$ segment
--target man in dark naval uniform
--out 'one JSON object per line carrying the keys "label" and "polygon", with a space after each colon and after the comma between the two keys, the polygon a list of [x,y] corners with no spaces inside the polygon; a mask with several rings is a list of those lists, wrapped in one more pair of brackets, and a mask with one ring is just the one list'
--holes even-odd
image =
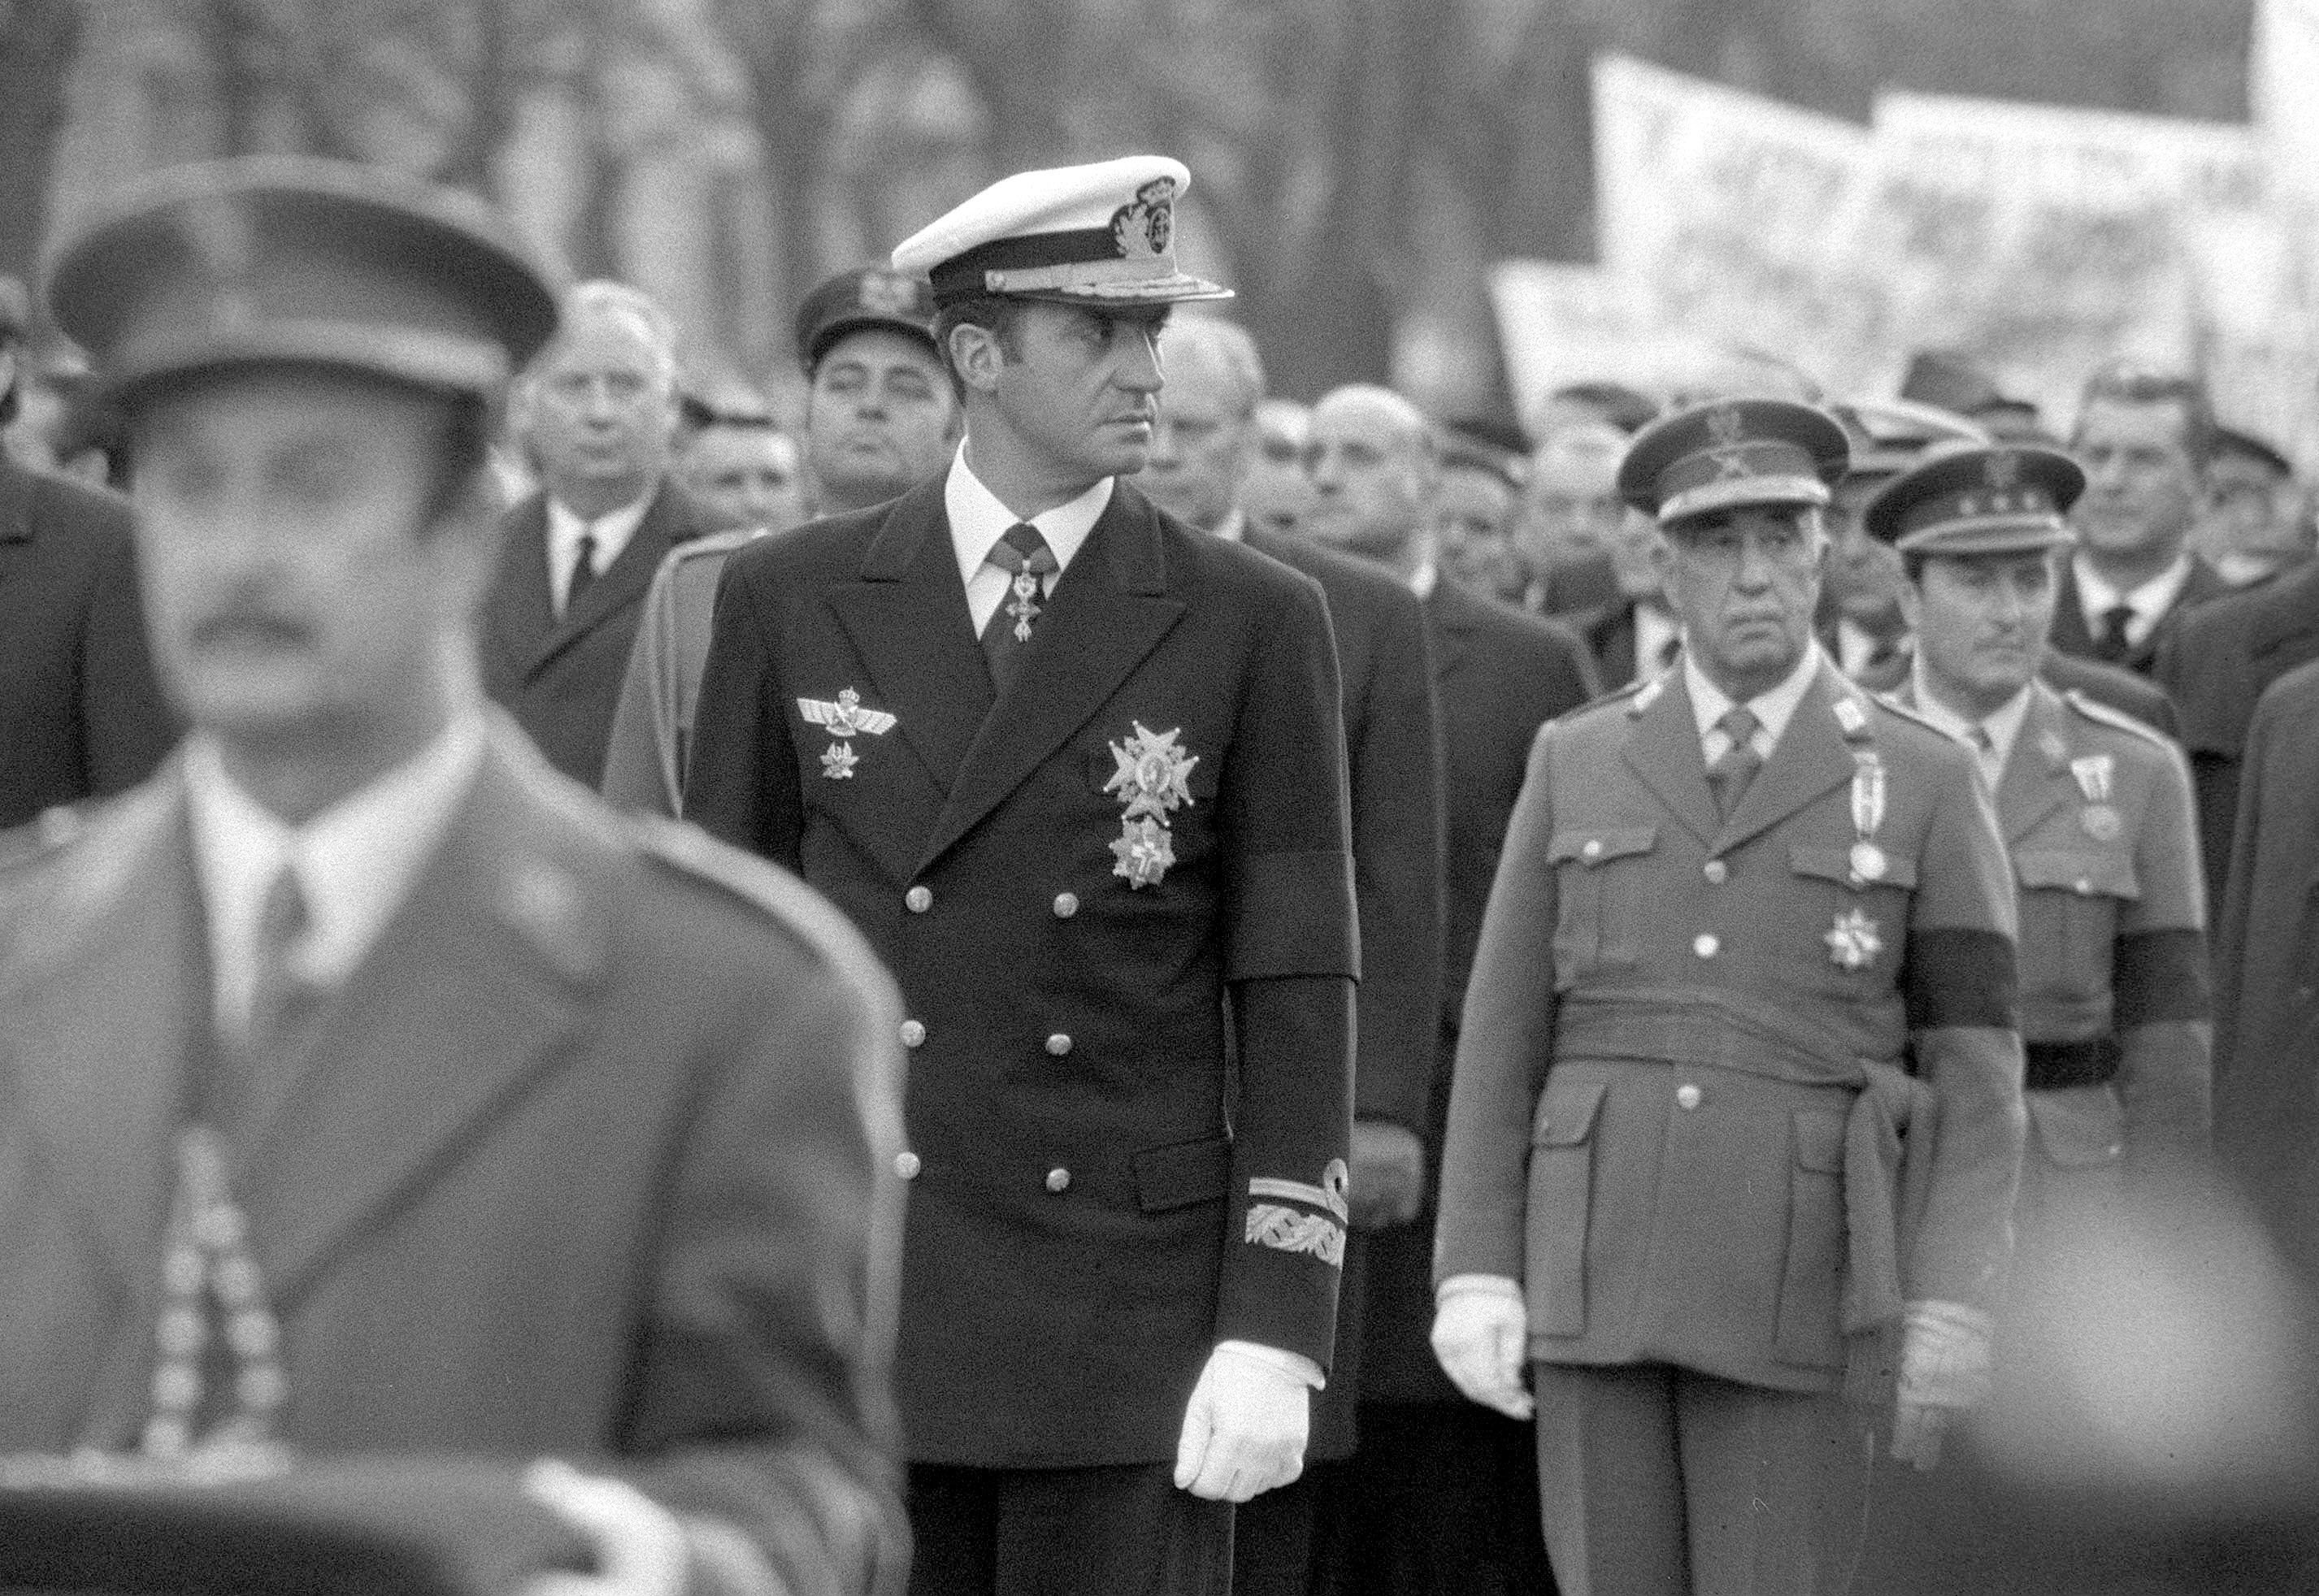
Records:
{"label": "man in dark naval uniform", "polygon": [[1864,1506],[1869,1435],[1845,1391],[1875,1392],[1897,1347],[1896,1449],[1928,1460],[1949,1413],[1981,1396],[2023,1139],[2010,873],[1969,755],[1924,723],[1871,699],[1829,663],[1809,632],[1827,537],[1819,517],[1847,454],[1843,428],[1823,411],[1785,401],[1736,399],[1677,413],[1639,436],[1620,470],[1622,491],[1660,519],[1662,573],[1686,636],[1680,669],[1551,725],[1538,737],[1483,925],[1455,1070],[1438,1235],[1436,1352],[1466,1393],[1516,1417],[1536,1411],[1544,1534],[1564,1591],[1840,1591],[1847,1586]]}
{"label": "man in dark naval uniform", "polygon": [[687,784],[687,817],[801,871],[851,914],[900,979],[907,1012],[909,1209],[898,1370],[920,1592],[1224,1591],[1230,1581],[1232,1504],[1295,1478],[1331,1352],[1348,1209],[1350,982],[1357,967],[1338,672],[1321,590],[1308,578],[1162,513],[1122,477],[1145,465],[1161,385],[1157,340],[1171,302],[1224,292],[1175,267],[1171,210],[1189,175],[1172,159],[1136,158],[1006,179],[898,248],[893,267],[933,279],[939,342],[965,394],[966,439],[947,473],[888,505],[826,520],[736,553],[722,581]]}

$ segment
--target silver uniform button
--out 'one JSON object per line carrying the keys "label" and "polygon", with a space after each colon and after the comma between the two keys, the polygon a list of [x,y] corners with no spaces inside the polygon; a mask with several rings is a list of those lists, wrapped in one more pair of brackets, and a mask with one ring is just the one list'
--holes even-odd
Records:
{"label": "silver uniform button", "polygon": [[1704,866],[1704,878],[1711,884],[1723,884],[1728,877],[1728,868],[1722,860],[1710,860]]}
{"label": "silver uniform button", "polygon": [[2092,892],[2092,884],[2089,879],[2080,879],[2074,884],[2074,889],[2080,896],[2090,896]]}
{"label": "silver uniform button", "polygon": [[1589,839],[1584,845],[1582,852],[1583,857],[1590,861],[1599,860],[1603,852],[1603,843],[1599,839]]}
{"label": "silver uniform button", "polygon": [[922,1045],[925,1039],[926,1032],[924,1023],[915,1019],[904,1021],[900,1027],[900,1039],[906,1047],[915,1049]]}
{"label": "silver uniform button", "polygon": [[1065,892],[1057,896],[1053,901],[1052,909],[1056,917],[1065,919],[1072,917],[1078,910],[1079,901],[1074,893]]}
{"label": "silver uniform button", "polygon": [[1045,1041],[1046,1050],[1051,1055],[1059,1058],[1068,1055],[1073,1049],[1073,1040],[1069,1034],[1058,1032],[1050,1035]]}
{"label": "silver uniform button", "polygon": [[1686,1110],[1693,1110],[1700,1106],[1702,1100],[1701,1089],[1694,1084],[1685,1083],[1679,1087],[1674,1096],[1679,1106]]}
{"label": "silver uniform button", "polygon": [[894,1163],[895,1173],[903,1180],[916,1179],[922,1168],[920,1158],[913,1152],[906,1150],[897,1155]]}
{"label": "silver uniform button", "polygon": [[1719,951],[1719,939],[1712,933],[1701,933],[1694,939],[1692,945],[1695,955],[1703,960],[1715,958]]}
{"label": "silver uniform button", "polygon": [[1045,1178],[1045,1187],[1051,1194],[1060,1194],[1068,1189],[1071,1182],[1071,1173],[1066,1168],[1059,1167],[1049,1171]]}
{"label": "silver uniform button", "polygon": [[931,908],[934,897],[930,888],[924,885],[915,885],[907,891],[905,901],[909,911],[916,914],[924,914]]}

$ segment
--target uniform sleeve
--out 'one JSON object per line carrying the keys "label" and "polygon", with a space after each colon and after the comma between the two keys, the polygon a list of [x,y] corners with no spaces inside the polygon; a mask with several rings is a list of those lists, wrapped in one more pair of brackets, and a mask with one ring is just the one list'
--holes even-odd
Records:
{"label": "uniform sleeve", "polygon": [[620,1449],[639,1484],[682,1515],[738,1530],[793,1592],[900,1594],[908,1541],[894,1460],[898,1447],[890,1381],[900,1246],[900,1183],[888,1173],[900,1141],[900,1061],[890,1054],[901,1008],[890,982],[865,951],[854,947],[804,989],[789,978],[735,1005],[737,1032],[718,1047],[681,1159]]}
{"label": "uniform sleeve", "polygon": [[1916,1070],[1938,1098],[1931,1167],[1923,1221],[1908,1253],[1908,1296],[1990,1308],[2011,1250],[2011,1221],[2026,1136],[2023,1050],[2018,1032],[2016,890],[1995,816],[1962,747],[1932,749],[1925,776],[1937,785],[1931,825],[1920,860],[1905,965],[1901,974]]}
{"label": "uniform sleeve", "polygon": [[600,792],[609,802],[621,810],[673,816],[681,806],[682,771],[677,763],[675,685],[672,673],[672,607],[676,566],[665,560],[655,574],[645,599],[639,625],[612,719]]}
{"label": "uniform sleeve", "polygon": [[719,582],[708,651],[697,704],[692,746],[684,781],[682,816],[723,840],[798,871],[801,863],[803,807],[785,700],[772,649],[772,621],[753,579],[753,562],[739,557],[728,562]]}
{"label": "uniform sleeve", "polygon": [[1217,799],[1226,852],[1225,962],[1238,1061],[1232,1107],[1232,1195],[1215,1335],[1296,1352],[1330,1366],[1348,1215],[1344,1195],[1350,1137],[1352,987],[1358,959],[1339,681],[1333,643],[1317,586],[1302,578],[1298,602],[1264,611],[1267,636],[1257,641]]}
{"label": "uniform sleeve", "polygon": [[1431,688],[1431,666],[1421,609],[1412,596],[1382,610],[1358,740],[1348,727],[1356,893],[1359,912],[1361,982],[1357,999],[1355,1113],[1358,1118],[1389,1121],[1421,1135],[1437,1041],[1443,960],[1443,814],[1438,724]]}
{"label": "uniform sleeve", "polygon": [[1522,1279],[1526,1168],[1531,1111],[1551,1056],[1557,992],[1553,942],[1557,904],[1556,870],[1548,859],[1553,826],[1554,726],[1537,735],[1488,902],[1465,1003],[1452,1078],[1435,1244],[1435,1280],[1469,1273]]}
{"label": "uniform sleeve", "polygon": [[2125,1114],[2127,1164],[2137,1171],[2204,1159],[2211,1141],[2211,994],[2203,881],[2189,776],[2180,756],[2170,747],[2161,749],[2136,848],[2135,868],[2142,896],[2122,908],[2113,954],[2115,1025],[2122,1053],[2117,1082]]}
{"label": "uniform sleeve", "polygon": [[141,782],[155,771],[182,734],[181,723],[157,681],[139,582],[134,546],[125,511],[100,554],[83,639],[81,667],[81,713],[85,734],[85,775],[90,797],[110,796]]}

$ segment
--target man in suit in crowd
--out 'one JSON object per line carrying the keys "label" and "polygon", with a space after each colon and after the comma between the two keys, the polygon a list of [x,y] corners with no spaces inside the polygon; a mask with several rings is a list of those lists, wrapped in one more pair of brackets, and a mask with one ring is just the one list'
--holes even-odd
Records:
{"label": "man in suit in crowd", "polygon": [[[839,273],[817,285],[799,304],[794,329],[799,357],[809,386],[806,467],[829,509],[856,509],[880,503],[938,471],[957,437],[960,404],[934,345],[932,290],[925,281],[874,267]],[[664,558],[646,594],[609,735],[600,789],[615,807],[669,816],[680,814],[695,703],[708,645],[717,586],[731,553],[767,529],[751,525],[719,532],[681,545]]]}
{"label": "man in suit in crowd", "polygon": [[1523,457],[1453,425],[1445,429],[1439,455],[1438,484],[1432,497],[1432,532],[1441,571],[1474,593],[1517,603],[1526,579],[1511,548],[1511,527],[1520,506]]}
{"label": "man in suit in crowd", "polygon": [[1616,491],[1616,469],[1629,442],[1625,434],[1605,422],[1583,420],[1569,423],[1542,440],[1530,455],[1520,512],[1514,524],[1511,544],[1528,576],[1520,606],[1535,613],[1575,618],[1616,603],[1618,596],[1608,564],[1627,514]]}
{"label": "man in suit in crowd", "polygon": [[1295,1478],[1331,1353],[1348,1208],[1352,978],[1357,964],[1339,682],[1322,592],[1309,578],[1163,513],[1126,481],[1146,464],[1162,384],[1158,340],[1171,304],[1225,292],[1175,267],[1172,209],[1189,176],[1175,160],[1140,157],[1006,178],[903,242],[894,269],[933,279],[940,345],[965,395],[966,438],[948,471],[887,506],[830,519],[737,552],[722,581],[687,784],[686,814],[717,834],[799,869],[851,915],[899,977],[907,1008],[909,1211],[898,1363],[918,1592],[1222,1592],[1230,1586],[1232,1505]]}
{"label": "man in suit in crowd", "polygon": [[1461,1391],[1515,1418],[1536,1414],[1545,1537],[1564,1591],[1843,1591],[1856,1552],[1868,1476],[1867,1434],[1843,1386],[1880,1375],[1898,1332],[1895,1449],[1926,1461],[1950,1413],[1980,1397],[2023,1139],[2011,877],[1969,755],[1935,730],[1865,696],[1829,664],[1811,636],[1830,485],[1845,469],[1845,435],[1825,411],[1780,400],[1728,400],[1672,415],[1639,435],[1620,473],[1622,491],[1663,528],[1662,578],[1686,634],[1681,669],[1548,726],[1534,747],[1476,951],[1455,1070],[1437,1244],[1435,1348]]}
{"label": "man in suit in crowd", "polygon": [[1444,752],[1447,934],[1443,1009],[1425,1107],[1426,1197],[1414,1222],[1381,1231],[1372,1240],[1368,1283],[1356,1330],[1361,1367],[1359,1450],[1335,1475],[1329,1547],[1318,1589],[1338,1591],[1475,1596],[1552,1590],[1538,1524],[1535,1446],[1528,1428],[1464,1398],[1444,1376],[1427,1343],[1433,1306],[1431,1257],[1442,1146],[1460,1012],[1485,905],[1532,740],[1541,725],[1593,699],[1598,686],[1584,646],[1565,628],[1470,591],[1440,568],[1421,537],[1390,555],[1424,604],[1431,645],[1434,690]]}
{"label": "man in suit in crowd", "polygon": [[[1243,328],[1206,317],[1175,320],[1161,339],[1169,381],[1148,465],[1140,478],[1156,502],[1194,527],[1242,542],[1318,581],[1327,600],[1340,670],[1363,979],[1357,994],[1351,1217],[1340,1302],[1340,1341],[1328,1387],[1316,1405],[1307,1459],[1319,1465],[1351,1453],[1358,1371],[1357,1323],[1366,1265],[1366,1231],[1410,1221],[1421,1193],[1423,1095],[1439,1000],[1441,807],[1424,623],[1418,600],[1396,577],[1367,564],[1379,543],[1414,536],[1427,465],[1422,426],[1393,410],[1389,426],[1359,433],[1376,450],[1349,464],[1345,401],[1333,394],[1315,408],[1312,427],[1315,488],[1301,537],[1247,527],[1237,500],[1253,445],[1253,415],[1266,387],[1259,353]],[[1244,1596],[1307,1590],[1316,1511],[1331,1488],[1316,1467],[1303,1479],[1251,1501],[1236,1523],[1235,1590]]]}
{"label": "man in suit in crowd", "polygon": [[2089,485],[2072,517],[2079,541],[2057,606],[2052,643],[2058,651],[2149,674],[2170,634],[2199,605],[2230,591],[2230,584],[2188,545],[2203,498],[2203,472],[2212,445],[2213,417],[2203,383],[2118,364],[2096,374],[2086,387],[2070,450],[2086,470]]}
{"label": "man in suit in crowd", "polygon": [[538,1488],[582,1530],[599,1562],[581,1589],[782,1591],[890,1589],[904,1558],[886,1384],[899,1191],[880,1168],[897,1141],[890,985],[834,909],[790,879],[687,832],[631,829],[552,771],[476,682],[474,621],[497,554],[481,481],[492,411],[509,374],[553,334],[556,301],[495,214],[465,197],[340,163],[266,158],[170,169],[89,212],[57,258],[49,290],[59,324],[93,353],[128,419],[157,654],[194,733],[163,773],[0,881],[0,1452],[140,1449],[153,1463],[268,1465],[284,1451],[573,1459]]}
{"label": "man in suit in crowd", "polygon": [[[1897,477],[1865,508],[1864,528],[1904,562],[1908,623],[1917,641],[1910,676],[1893,697],[1972,751],[2011,855],[2021,930],[2018,944],[2029,1129],[2017,1214],[2016,1285],[2050,1289],[2063,1238],[2134,1195],[2163,1200],[2206,1160],[2209,1142],[2211,1026],[2205,915],[2188,773],[2177,746],[2147,726],[2080,694],[2058,692],[2037,676],[2058,589],[2058,554],[2072,541],[2064,518],[2085,477],[2070,457],[2046,449],[1972,447],[1933,459]],[[1897,1476],[1879,1482],[1861,1589],[1886,1591],[1940,1588],[1924,1582],[1954,1543],[1974,1533],[1970,1494],[1946,1471],[1921,1483]]]}
{"label": "man in suit in crowd", "polygon": [[506,512],[501,564],[483,613],[483,680],[489,696],[508,708],[557,770],[592,789],[602,776],[610,726],[649,582],[670,549],[713,529],[668,474],[675,418],[677,370],[672,329],[653,301],[625,284],[596,281],[571,291],[559,335],[519,387],[519,422],[543,487]]}
{"label": "man in suit in crowd", "polygon": [[[0,833],[25,825],[50,808],[121,791],[149,775],[176,740],[179,728],[154,679],[144,627],[128,506],[111,493],[26,468],[0,450]],[[0,429],[14,422],[21,407],[29,302],[21,283],[0,276]]]}

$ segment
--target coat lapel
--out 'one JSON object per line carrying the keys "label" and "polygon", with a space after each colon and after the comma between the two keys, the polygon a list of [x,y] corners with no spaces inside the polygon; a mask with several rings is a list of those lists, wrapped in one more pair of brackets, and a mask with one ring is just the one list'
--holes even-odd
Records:
{"label": "coat lapel", "polygon": [[[525,665],[526,679],[535,676],[568,647],[611,617],[641,601],[661,562],[675,545],[675,528],[683,518],[672,487],[663,482],[636,528],[610,566],[602,571],[560,621],[550,620],[544,634],[539,636]],[[529,562],[541,594],[546,595],[546,513],[543,502],[540,541]],[[548,596],[546,615],[553,618],[552,596]]]}
{"label": "coat lapel", "polygon": [[2075,789],[2069,767],[2070,744],[2060,697],[2040,681],[2031,682],[2029,708],[2016,739],[1995,794],[1998,815],[2007,843],[2018,843],[2053,812],[2074,798]]}
{"label": "coat lapel", "polygon": [[1169,594],[1160,524],[1156,511],[1132,490],[1121,483],[1087,539],[1056,585],[1042,622],[1022,654],[1011,689],[994,705],[970,748],[920,861],[923,870],[996,807],[1093,715],[1185,613],[1186,603]]}
{"label": "coat lapel", "polygon": [[1821,663],[1777,745],[1746,791],[1729,822],[1721,830],[1714,849],[1719,854],[1740,845],[1836,788],[1851,782],[1857,764],[1836,714],[1838,689],[1833,665]]}
{"label": "coat lapel", "polygon": [[1637,717],[1622,752],[1626,762],[1671,813],[1711,851],[1722,828],[1714,798],[1706,778],[1703,753],[1692,707],[1683,673],[1677,671],[1642,690],[1629,704],[1629,713]]}
{"label": "coat lapel", "polygon": [[1456,679],[1468,650],[1475,618],[1465,593],[1445,576],[1439,578],[1424,606],[1430,626],[1430,645],[1437,697],[1445,698],[1447,686]]}
{"label": "coat lapel", "polygon": [[486,1122],[571,1051],[591,1013],[589,988],[608,950],[602,891],[565,842],[572,828],[530,788],[497,733],[483,770],[434,859],[321,1023],[311,1050],[315,1061],[243,1164],[244,1195],[275,1307],[287,1310],[337,1255],[341,1241],[404,1200]]}
{"label": "coat lapel", "polygon": [[[878,706],[898,716],[897,731],[916,753],[941,790],[947,794],[994,700],[988,667],[973,630],[943,507],[943,478],[937,476],[895,503],[864,555],[861,584],[832,590],[829,600],[874,685]],[[806,684],[834,697],[844,682]]]}

